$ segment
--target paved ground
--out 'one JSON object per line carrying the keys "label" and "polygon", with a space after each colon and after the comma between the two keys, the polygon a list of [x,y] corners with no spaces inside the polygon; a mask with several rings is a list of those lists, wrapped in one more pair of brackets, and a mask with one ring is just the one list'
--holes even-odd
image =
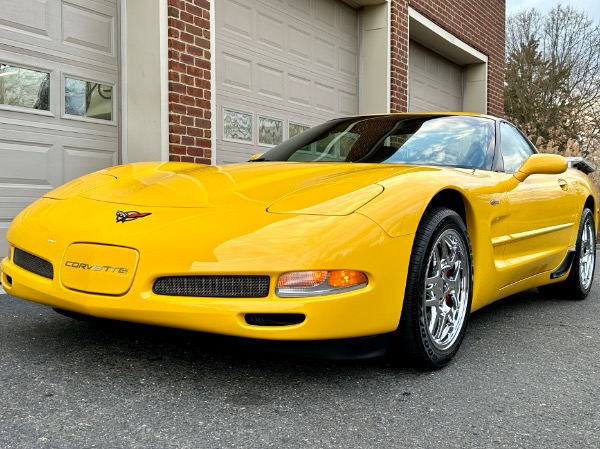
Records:
{"label": "paved ground", "polygon": [[393,368],[384,361],[338,362],[297,358],[254,351],[207,335],[122,323],[84,323],[62,317],[50,309],[1,294],[0,299],[0,448],[299,448],[600,448],[600,293],[597,283],[590,297],[582,303],[543,298],[534,291],[508,298],[473,315],[463,347],[451,365],[440,371],[428,373]]}

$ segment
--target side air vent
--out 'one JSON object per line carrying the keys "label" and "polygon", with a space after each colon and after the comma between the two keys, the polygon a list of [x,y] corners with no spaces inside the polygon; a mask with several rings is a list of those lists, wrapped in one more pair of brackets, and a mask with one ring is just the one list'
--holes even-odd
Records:
{"label": "side air vent", "polygon": [[154,284],[153,289],[154,293],[159,295],[180,296],[203,297],[246,298],[259,298],[268,297],[270,281],[269,276],[253,276],[249,275],[245,276],[231,275],[199,275],[197,276],[175,276],[158,278]]}
{"label": "side air vent", "polygon": [[49,279],[53,279],[53,267],[51,263],[34,255],[15,247],[14,252],[14,263],[18,266],[26,270]]}

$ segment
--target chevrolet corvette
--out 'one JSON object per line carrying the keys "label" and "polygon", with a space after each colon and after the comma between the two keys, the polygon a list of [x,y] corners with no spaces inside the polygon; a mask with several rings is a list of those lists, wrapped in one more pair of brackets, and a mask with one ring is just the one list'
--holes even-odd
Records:
{"label": "chevrolet corvette", "polygon": [[8,294],[49,306],[68,316],[87,316],[181,328],[260,341],[276,341],[311,353],[328,352],[345,357],[388,355],[400,363],[428,369],[442,368],[456,354],[466,330],[470,313],[504,297],[532,288],[573,299],[584,299],[590,291],[594,275],[598,204],[595,188],[584,172],[571,167],[563,156],[540,153],[516,127],[501,118],[465,113],[371,115],[336,119],[313,127],[245,163],[217,166],[175,162],[133,163],[106,169],[69,182],[38,199],[15,218],[8,231],[9,254],[2,262],[2,286]]}

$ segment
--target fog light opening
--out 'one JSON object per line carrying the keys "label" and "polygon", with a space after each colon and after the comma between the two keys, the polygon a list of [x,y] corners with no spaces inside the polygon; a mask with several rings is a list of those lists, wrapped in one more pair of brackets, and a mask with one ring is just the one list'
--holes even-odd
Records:
{"label": "fog light opening", "polygon": [[5,275],[6,282],[7,286],[12,286],[12,277],[7,275]]}

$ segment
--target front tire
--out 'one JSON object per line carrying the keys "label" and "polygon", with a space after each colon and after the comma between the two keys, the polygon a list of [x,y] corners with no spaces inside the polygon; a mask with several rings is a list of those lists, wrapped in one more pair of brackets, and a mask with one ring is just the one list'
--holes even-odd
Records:
{"label": "front tire", "polygon": [[457,352],[464,336],[471,308],[473,278],[472,253],[467,231],[464,222],[456,212],[446,208],[434,207],[426,211],[417,230],[412,250],[402,311],[396,342],[398,355],[412,366],[423,369],[438,369],[446,365]]}

